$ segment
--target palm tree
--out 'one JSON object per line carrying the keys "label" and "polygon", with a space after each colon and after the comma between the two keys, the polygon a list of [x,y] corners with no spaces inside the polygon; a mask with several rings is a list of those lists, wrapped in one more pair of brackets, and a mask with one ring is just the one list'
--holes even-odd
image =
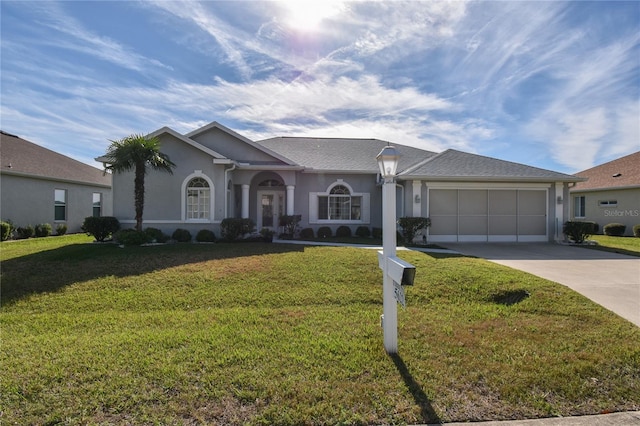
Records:
{"label": "palm tree", "polygon": [[160,140],[156,137],[147,137],[143,135],[134,134],[113,142],[112,140],[105,156],[104,166],[106,171],[111,171],[117,173],[121,173],[133,170],[135,174],[134,185],[134,191],[136,222],[136,229],[142,232],[142,223],[144,203],[144,192],[145,176],[149,167],[154,170],[164,171],[173,174],[172,170],[176,165],[171,161],[167,155],[160,152]]}

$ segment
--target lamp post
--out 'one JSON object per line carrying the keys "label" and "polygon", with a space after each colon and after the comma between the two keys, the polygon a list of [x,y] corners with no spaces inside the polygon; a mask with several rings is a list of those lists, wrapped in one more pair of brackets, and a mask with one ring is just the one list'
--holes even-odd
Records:
{"label": "lamp post", "polygon": [[394,285],[393,280],[389,274],[389,257],[396,257],[396,198],[395,177],[400,153],[392,146],[385,146],[376,157],[382,178],[384,179],[382,195],[383,259],[383,322],[384,346],[387,353],[394,354],[398,352],[397,324],[397,306],[394,293]]}

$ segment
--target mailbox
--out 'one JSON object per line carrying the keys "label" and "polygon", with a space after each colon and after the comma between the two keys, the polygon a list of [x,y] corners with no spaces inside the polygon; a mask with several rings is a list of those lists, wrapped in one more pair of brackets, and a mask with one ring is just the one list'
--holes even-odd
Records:
{"label": "mailbox", "polygon": [[[413,285],[416,271],[415,266],[395,256],[388,258],[388,266],[389,270],[387,272],[390,277],[396,282],[402,285]],[[378,252],[379,262],[380,268],[384,270],[384,257],[382,252]]]}

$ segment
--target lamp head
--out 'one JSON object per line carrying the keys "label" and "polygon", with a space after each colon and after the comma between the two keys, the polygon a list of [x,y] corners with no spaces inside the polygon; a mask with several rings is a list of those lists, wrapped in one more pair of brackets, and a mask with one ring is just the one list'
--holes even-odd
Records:
{"label": "lamp head", "polygon": [[384,147],[376,157],[379,166],[380,172],[382,177],[386,179],[395,177],[399,159],[400,155],[398,151],[393,146],[387,145],[389,146]]}

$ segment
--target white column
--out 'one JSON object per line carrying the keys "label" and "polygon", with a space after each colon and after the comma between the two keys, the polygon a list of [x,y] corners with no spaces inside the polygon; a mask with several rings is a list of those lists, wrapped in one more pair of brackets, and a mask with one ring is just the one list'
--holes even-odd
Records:
{"label": "white column", "polygon": [[249,193],[250,185],[246,184],[242,184],[244,185],[241,185],[242,191],[242,207],[241,205],[242,218],[249,218]]}
{"label": "white column", "polygon": [[[421,204],[421,184],[422,182],[418,180],[413,180],[412,203],[413,207],[412,214],[413,217],[422,217]],[[416,200],[420,200],[417,203]]]}
{"label": "white column", "polygon": [[556,242],[562,240],[562,230],[564,222],[564,205],[570,201],[564,199],[564,184],[560,182],[556,182],[555,187],[555,193],[556,197],[555,202],[555,220],[554,227],[555,225],[554,238]]}
{"label": "white column", "polygon": [[393,279],[388,275],[389,267],[389,262],[388,257],[396,257],[396,186],[393,178],[386,179],[383,188],[382,200],[383,212],[383,254],[384,258],[383,299],[383,311],[384,317],[383,321],[384,345],[386,352],[390,354],[394,354],[398,352],[397,322],[397,303],[395,299]]}
{"label": "white column", "polygon": [[294,215],[294,194],[295,186],[291,185],[287,185],[286,188],[286,214],[290,216],[290,215]]}

